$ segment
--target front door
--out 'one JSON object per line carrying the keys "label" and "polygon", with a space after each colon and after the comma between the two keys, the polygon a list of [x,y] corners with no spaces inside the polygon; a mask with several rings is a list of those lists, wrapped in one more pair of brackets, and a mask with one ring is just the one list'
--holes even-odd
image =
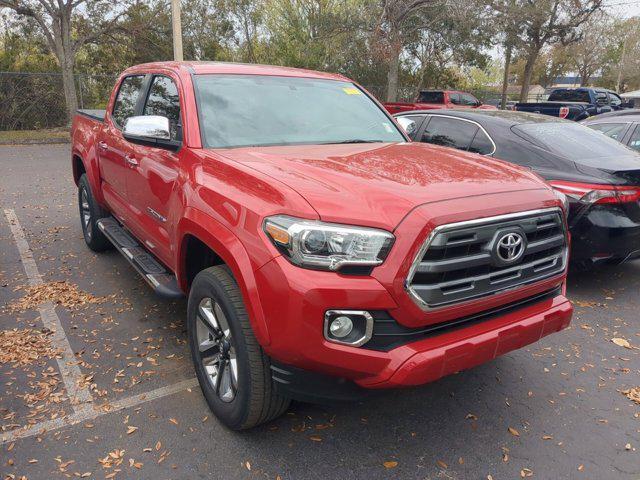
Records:
{"label": "front door", "polygon": [[[178,157],[175,151],[150,146],[130,144],[133,148],[127,180],[127,195],[134,220],[131,224],[132,229],[137,236],[142,239],[149,250],[169,266],[173,267],[170,263],[174,256],[171,251],[170,227],[173,223],[170,215],[172,205],[180,200],[175,190],[179,170]],[[142,113],[144,115],[160,115],[170,119],[171,140],[180,141],[182,126],[179,96],[175,82],[167,76],[155,75],[152,79]]]}
{"label": "front door", "polygon": [[111,114],[105,116],[105,126],[98,139],[98,153],[101,179],[106,202],[113,213],[122,219],[127,219],[127,179],[129,172],[127,157],[131,152],[132,144],[125,140],[121,131],[127,119],[136,114],[136,108],[142,92],[145,75],[133,75],[123,79],[117,94]]}

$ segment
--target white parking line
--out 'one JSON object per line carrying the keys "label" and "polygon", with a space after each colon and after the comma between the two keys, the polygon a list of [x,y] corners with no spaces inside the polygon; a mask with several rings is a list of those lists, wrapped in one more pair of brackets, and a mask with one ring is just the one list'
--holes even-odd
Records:
{"label": "white parking line", "polygon": [[[39,306],[39,310],[44,326],[53,332],[51,340],[53,347],[61,352],[61,356],[56,358],[66,390],[73,408],[76,413],[84,408],[82,404],[90,403],[94,400],[87,386],[81,387],[84,382],[80,369],[71,347],[52,302],[47,302]],[[11,209],[5,209],[4,211],[19,252],[24,269],[29,281],[32,286],[41,285],[43,281],[26,238],[15,211]]]}
{"label": "white parking line", "polygon": [[[30,425],[8,432],[3,433],[0,439],[0,445],[19,439],[37,435],[129,408],[194,387],[199,383],[193,378],[169,385],[144,393],[128,397],[100,406],[96,405],[88,388],[79,386],[84,383],[82,374],[55,309],[55,305],[51,302],[46,302],[38,307],[44,326],[53,332],[51,342],[54,347],[62,352],[61,358],[56,358],[66,390],[74,411],[71,415]],[[20,223],[13,209],[5,209],[4,212],[7,219],[21,258],[22,263],[30,284],[34,286],[42,284],[42,279]]]}
{"label": "white parking line", "polygon": [[130,408],[195,387],[198,385],[197,379],[193,378],[170,385],[158,388],[149,392],[127,397],[102,406],[97,406],[89,407],[68,416],[47,421],[13,430],[9,432],[3,433],[0,439],[0,445],[20,439],[42,434],[65,427],[74,425],[84,421],[92,420],[101,416],[120,411],[124,409]]}

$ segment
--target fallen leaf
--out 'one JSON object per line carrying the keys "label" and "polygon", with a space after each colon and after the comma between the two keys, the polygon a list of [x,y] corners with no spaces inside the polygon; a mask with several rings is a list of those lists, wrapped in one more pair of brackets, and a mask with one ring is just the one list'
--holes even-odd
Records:
{"label": "fallen leaf", "polygon": [[384,463],[383,461],[383,466],[388,469],[394,468],[398,466],[398,462],[396,461],[385,461]]}
{"label": "fallen leaf", "polygon": [[640,404],[640,387],[634,387],[627,390],[623,390],[621,393],[623,394],[628,398],[636,403]]}
{"label": "fallen leaf", "polygon": [[515,428],[509,427],[508,426],[508,431],[514,436],[520,437],[518,436],[520,436],[519,432]]}
{"label": "fallen leaf", "polygon": [[131,434],[138,430],[138,427],[132,426],[128,426],[127,430],[127,434]]}
{"label": "fallen leaf", "polygon": [[630,350],[631,346],[627,340],[622,338],[612,338],[611,342],[612,341],[615,344],[622,347],[629,348]]}
{"label": "fallen leaf", "polygon": [[444,462],[440,460],[437,460],[436,462],[439,467],[444,469],[448,468],[448,465]]}

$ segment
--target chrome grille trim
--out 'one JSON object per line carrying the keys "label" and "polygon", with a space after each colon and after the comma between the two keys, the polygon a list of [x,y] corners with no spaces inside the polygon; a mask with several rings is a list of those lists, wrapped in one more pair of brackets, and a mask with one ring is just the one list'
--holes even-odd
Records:
{"label": "chrome grille trim", "polygon": [[[568,241],[566,223],[562,209],[554,207],[483,218],[437,226],[428,236],[415,256],[404,285],[407,293],[414,302],[424,311],[431,311],[465,303],[533,283],[559,275],[566,269],[568,258]],[[533,260],[525,260],[512,266],[490,269],[491,253],[484,248],[501,229],[523,228],[524,224],[530,231],[532,222],[536,222],[535,232],[546,231],[551,228],[560,228],[560,232],[541,239],[535,238],[529,241],[524,256],[534,255]],[[480,247],[480,251],[451,258],[423,260],[431,245],[436,245],[446,253],[447,248],[467,245],[468,250],[473,246]],[[430,283],[413,283],[417,275],[440,274],[446,279],[447,274],[469,269],[487,267],[487,272],[463,277],[448,281],[437,281]],[[428,293],[439,293],[440,297],[451,295],[451,301],[430,302],[425,299],[433,298]],[[541,252],[555,249],[556,252],[542,258],[534,257]],[[454,232],[459,235],[445,235]]]}

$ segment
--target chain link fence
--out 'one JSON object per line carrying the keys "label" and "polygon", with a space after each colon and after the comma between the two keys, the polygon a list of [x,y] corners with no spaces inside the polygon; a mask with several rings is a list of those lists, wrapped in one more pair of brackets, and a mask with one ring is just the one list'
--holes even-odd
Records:
{"label": "chain link fence", "polygon": [[[5,72],[0,72],[0,131],[23,130],[33,130],[66,126],[68,122],[61,73]],[[79,74],[75,77],[79,108],[104,108],[116,78],[116,75],[95,75]]]}
{"label": "chain link fence", "polygon": [[[4,72],[0,72],[0,131],[25,130],[33,130],[68,126],[66,109],[62,83],[61,73]],[[78,74],[75,77],[79,107],[91,109],[104,108],[111,92],[116,75],[100,75]],[[498,106],[501,98],[499,89],[483,89],[470,91],[482,102]],[[410,102],[414,100],[419,89],[412,86],[399,86],[398,91],[398,101]],[[386,85],[370,85],[365,87],[377,98],[384,102],[386,96]],[[547,95],[529,95],[529,102],[544,101]],[[507,98],[512,101],[518,101],[520,95],[510,94]]]}

